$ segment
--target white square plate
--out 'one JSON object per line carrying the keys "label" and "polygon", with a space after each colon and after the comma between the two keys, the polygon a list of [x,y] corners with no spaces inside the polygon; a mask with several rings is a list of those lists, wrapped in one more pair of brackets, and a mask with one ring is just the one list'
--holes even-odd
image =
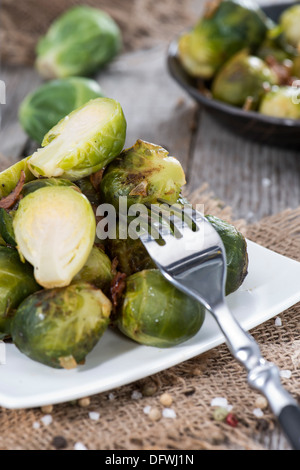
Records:
{"label": "white square plate", "polygon": [[[107,331],[94,349],[87,357],[86,364],[74,370],[53,369],[33,361],[21,354],[13,344],[6,344],[6,363],[0,366],[0,405],[7,408],[26,408],[59,403],[107,391],[150,375],[175,365],[202,353],[224,342],[224,339],[212,317],[207,313],[203,327],[194,338],[178,346],[167,349],[160,349],[139,345],[115,332]],[[248,240],[249,273],[240,289],[227,297],[228,305],[243,327],[248,330],[262,323],[300,301],[300,263],[279,255]]]}

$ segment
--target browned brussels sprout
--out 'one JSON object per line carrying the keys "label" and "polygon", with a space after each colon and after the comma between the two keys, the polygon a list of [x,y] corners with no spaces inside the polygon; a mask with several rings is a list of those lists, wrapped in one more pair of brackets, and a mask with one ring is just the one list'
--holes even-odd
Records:
{"label": "browned brussels sprout", "polygon": [[263,114],[269,116],[280,118],[293,119],[300,119],[300,89],[295,87],[289,86],[282,86],[280,87],[273,87],[264,97],[260,105],[259,111]]}
{"label": "browned brussels sprout", "polygon": [[205,309],[200,303],[178,290],[163,277],[159,270],[144,270],[136,273],[127,278],[126,283],[126,289],[118,313],[116,323],[121,332],[135,341],[142,344],[161,348],[170,347],[181,343],[193,337],[200,329],[203,323],[205,316]]}
{"label": "browned brussels sprout", "polygon": [[21,262],[18,252],[13,248],[2,246],[0,246],[0,330],[0,339],[7,336],[10,336],[11,330],[11,323],[15,310],[23,300],[31,294],[40,289],[40,287],[34,279],[32,268],[29,263],[25,263]]}
{"label": "browned brussels sprout", "polygon": [[141,204],[150,203],[156,203],[158,198],[162,198],[172,204],[176,202],[182,187],[185,183],[185,177],[184,172],[180,163],[176,158],[169,156],[168,151],[158,145],[152,144],[138,139],[134,146],[122,152],[107,168],[104,173],[100,186],[100,191],[103,201],[113,205],[117,210],[119,207],[119,197],[126,197],[128,206],[137,203]]}
{"label": "browned brussels sprout", "polygon": [[101,290],[94,287],[87,283],[78,283],[62,288],[41,290],[27,297],[18,307],[12,323],[12,338],[14,343],[22,353],[34,360],[55,368],[64,368],[69,369],[75,367],[84,361],[87,355],[95,346],[107,328],[111,311],[111,303]]}
{"label": "browned brussels sprout", "polygon": [[249,55],[247,51],[243,50],[238,53],[229,60],[220,70],[213,82],[212,87],[212,92],[214,98],[225,102],[235,106],[243,107],[247,99],[251,98],[253,109],[256,108],[259,101],[263,94],[270,89],[272,85],[277,84],[278,78],[274,71],[259,57]]}
{"label": "browned brussels sprout", "polygon": [[110,259],[100,247],[94,246],[85,264],[78,274],[73,278],[73,282],[88,282],[101,289],[105,292],[109,287],[113,277],[112,264]]}
{"label": "browned brussels sprout", "polygon": [[242,0],[224,0],[217,3],[211,2],[215,8],[209,7],[207,11],[191,31],[182,35],[179,41],[178,50],[179,58],[183,66],[191,76],[199,77],[205,79],[211,79],[223,63],[237,52],[245,48],[255,50],[264,40],[269,29],[273,24],[265,15],[256,3]]}

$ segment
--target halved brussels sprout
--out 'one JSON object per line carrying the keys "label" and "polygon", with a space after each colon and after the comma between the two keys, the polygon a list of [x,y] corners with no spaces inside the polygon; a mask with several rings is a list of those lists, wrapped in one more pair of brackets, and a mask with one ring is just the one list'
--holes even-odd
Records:
{"label": "halved brussels sprout", "polygon": [[98,83],[91,79],[80,77],[69,78],[53,80],[43,84],[31,93],[26,96],[19,109],[19,120],[26,133],[34,140],[41,144],[45,135],[54,126],[63,118],[71,112],[92,99],[104,96]]}
{"label": "halved brussels sprout", "polygon": [[11,322],[16,309],[23,300],[31,294],[40,289],[34,278],[31,264],[21,262],[18,252],[13,248],[0,246],[0,339],[11,335]]}
{"label": "halved brussels sprout", "polygon": [[300,30],[299,26],[300,20],[300,5],[298,4],[290,7],[285,10],[280,17],[279,22],[279,26],[280,30],[288,44],[292,46],[297,50],[300,44]]}
{"label": "halved brussels sprout", "polygon": [[127,197],[127,206],[137,203],[155,203],[159,197],[171,203],[176,203],[182,187],[185,183],[185,177],[183,169],[179,161],[173,157],[169,156],[168,152],[160,146],[140,140],[137,140],[134,146],[123,151],[107,168],[104,173],[100,186],[100,191],[103,201],[112,204],[117,210],[119,207],[119,197]]}
{"label": "halved brussels sprout", "polygon": [[73,282],[88,282],[104,291],[107,291],[113,278],[112,264],[110,259],[100,247],[94,246],[85,264],[78,274],[73,278]]}
{"label": "halved brussels sprout", "polygon": [[37,176],[66,178],[72,180],[78,180],[91,174],[104,167],[120,153],[124,145],[126,134],[126,121],[120,104],[113,99],[105,98],[97,98],[73,111],[63,119],[46,134],[42,143],[43,147],[37,150],[28,160],[28,165],[32,173]]}
{"label": "halved brussels sprout", "polygon": [[22,171],[24,171],[25,175],[25,182],[28,182],[34,179],[35,177],[31,172],[28,166],[28,162],[30,157],[26,157],[8,168],[0,173],[0,199],[1,199],[9,195],[15,188],[17,184],[20,179]]}
{"label": "halved brussels sprout", "polygon": [[179,40],[178,49],[179,58],[183,66],[190,75],[206,79],[211,79],[223,63],[240,50],[246,48],[253,50],[259,46],[265,38],[268,30],[271,26],[271,22],[265,15],[256,3],[242,0],[224,0],[217,4],[213,3],[213,8],[209,7],[207,12],[190,32],[183,34]]}
{"label": "halved brussels sprout", "polygon": [[69,76],[79,76],[92,74],[107,63],[114,58],[121,48],[121,33],[119,28],[115,21],[105,12],[85,5],[70,8],[53,22],[45,36],[40,39],[37,48],[36,68],[43,77],[47,79],[68,77]]}
{"label": "halved brussels sprout", "polygon": [[265,115],[279,118],[296,119],[300,119],[300,88],[289,86],[283,86],[281,87],[273,87],[272,90],[267,93],[262,100],[259,108],[259,112]]}
{"label": "halved brussels sprout", "polygon": [[95,346],[107,328],[111,311],[111,303],[101,290],[94,287],[87,283],[78,283],[62,288],[41,290],[27,297],[18,308],[14,317],[12,325],[12,339],[17,348],[28,357],[51,367],[70,369],[76,367],[85,360],[86,356]]}
{"label": "halved brussels sprout", "polygon": [[249,55],[247,50],[243,50],[234,55],[220,70],[213,81],[212,88],[212,93],[214,98],[223,101],[232,105],[242,107],[248,98],[252,98],[252,107],[255,109],[262,95],[271,88],[271,86],[278,83],[278,78],[274,71],[259,57]]}
{"label": "halved brussels sprout", "polygon": [[122,333],[137,342],[146,345],[163,348],[177,345],[193,337],[200,329],[203,323],[205,316],[205,309],[200,303],[178,290],[163,277],[159,270],[154,269],[137,272],[126,279],[126,289],[117,316],[116,324]]}
{"label": "halved brussels sprout", "polygon": [[34,276],[38,283],[45,288],[60,287],[68,285],[85,264],[93,246],[95,238],[96,224],[93,209],[85,196],[71,187],[59,186],[46,186],[29,194],[21,200],[13,220],[13,226],[18,249],[21,255],[34,266]]}

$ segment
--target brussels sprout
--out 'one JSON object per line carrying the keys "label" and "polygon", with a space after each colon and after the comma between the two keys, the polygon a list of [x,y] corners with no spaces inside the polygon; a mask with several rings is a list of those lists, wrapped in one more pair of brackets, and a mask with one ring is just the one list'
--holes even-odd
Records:
{"label": "brussels sprout", "polygon": [[279,25],[280,31],[283,35],[288,44],[292,46],[297,50],[300,43],[300,31],[299,27],[300,17],[300,4],[288,8],[284,11],[280,17],[279,21]]}
{"label": "brussels sprout", "polygon": [[86,196],[92,205],[92,206],[97,207],[101,202],[100,196],[99,194],[94,187],[89,177],[76,181],[76,184],[84,195]]}
{"label": "brussels sprout", "polygon": [[34,279],[32,267],[27,263],[21,262],[18,252],[13,248],[0,246],[0,338],[10,336],[11,331],[10,329],[12,319],[16,309],[23,300],[31,294],[40,289],[40,287]]}
{"label": "brussels sprout", "polygon": [[139,238],[134,239],[129,236],[126,238],[119,238],[119,231],[120,225],[118,221],[116,228],[116,237],[107,240],[109,254],[112,259],[117,259],[118,263],[118,270],[128,276],[136,272],[143,270],[156,268],[156,266]]}
{"label": "brussels sprout", "polygon": [[134,274],[126,279],[126,289],[117,316],[116,324],[122,333],[139,343],[151,346],[163,348],[173,346],[181,343],[191,338],[198,332],[202,325],[205,317],[205,309],[200,303],[183,293],[177,289],[165,279],[159,271],[160,270],[144,270]]}
{"label": "brussels sprout", "polygon": [[81,270],[90,254],[95,239],[96,223],[93,210],[87,198],[72,187],[58,186],[45,186],[29,194],[21,200],[14,216],[13,226],[18,249],[21,255],[34,266],[34,276],[38,283],[45,288],[60,287],[68,285],[76,274]]}
{"label": "brussels sprout", "polygon": [[46,133],[63,118],[71,112],[89,101],[89,100],[104,96],[100,87],[97,82],[91,79],[80,77],[70,77],[72,78],[59,79],[48,82],[40,86],[38,89],[27,95],[21,104],[19,111],[19,120],[26,133],[34,140],[41,144]]}
{"label": "brussels sprout", "polygon": [[0,199],[9,195],[15,188],[21,176],[23,170],[25,174],[25,182],[31,181],[35,178],[28,167],[28,163],[30,156],[19,161],[5,170],[0,173]]}
{"label": "brussels sprout", "polygon": [[283,86],[279,87],[273,87],[272,90],[267,93],[262,100],[259,108],[259,112],[266,115],[279,118],[296,119],[300,119],[300,89],[295,87],[289,86]]}
{"label": "brussels sprout", "polygon": [[120,104],[113,99],[105,98],[97,98],[73,111],[50,130],[43,140],[43,148],[38,149],[28,160],[28,165],[32,173],[37,177],[41,176],[50,177],[60,177],[72,180],[78,180],[91,174],[104,167],[120,153],[124,145],[126,134],[126,121]]}
{"label": "brussels sprout", "polygon": [[17,348],[27,356],[34,360],[55,368],[73,368],[84,361],[87,355],[95,346],[108,326],[111,309],[111,303],[101,290],[94,287],[87,283],[78,283],[62,288],[41,290],[27,297],[18,308],[14,317],[12,325],[12,339]]}
{"label": "brussels sprout", "polygon": [[253,107],[257,106],[258,102],[266,90],[270,89],[272,85],[277,84],[278,78],[274,71],[259,57],[248,55],[248,51],[244,50],[234,55],[220,70],[213,82],[212,87],[213,98],[223,101],[232,105],[242,107],[248,98],[252,98]]}
{"label": "brussels sprout", "polygon": [[250,2],[242,0],[224,0],[217,5],[213,11],[209,11],[204,15],[190,32],[183,34],[179,40],[178,49],[179,58],[183,66],[191,76],[200,77],[204,79],[211,79],[223,63],[240,50],[246,48],[254,51],[263,41],[272,23],[264,14],[255,2]]}
{"label": "brussels sprout", "polygon": [[2,238],[5,242],[7,244],[13,247],[17,246],[16,245],[15,237],[13,227],[13,218],[11,214],[3,208],[0,208],[0,233]]}
{"label": "brussels sprout", "polygon": [[73,278],[73,282],[88,282],[101,289],[105,292],[109,287],[113,277],[112,268],[112,264],[109,257],[105,253],[100,247],[94,246],[85,264],[78,274]]}
{"label": "brussels sprout", "polygon": [[53,22],[45,36],[39,41],[37,48],[36,68],[43,77],[47,79],[56,78],[62,78],[72,76],[79,76],[92,74],[115,57],[120,50],[121,46],[121,35],[119,27],[109,15],[98,9],[82,5],[70,9]]}
{"label": "brussels sprout", "polygon": [[207,220],[209,221],[218,233],[223,243],[225,249],[226,255],[227,273],[225,290],[226,296],[234,292],[241,286],[248,272],[248,264],[247,243],[243,235],[232,225],[212,215],[206,215]]}
{"label": "brussels sprout", "polygon": [[123,151],[107,168],[104,173],[100,186],[100,193],[104,201],[111,204],[118,209],[119,207],[119,197],[127,197],[127,206],[137,203],[155,203],[159,197],[171,203],[175,203],[179,195],[181,188],[185,183],[185,176],[180,162],[175,158],[170,156],[166,150],[158,145],[152,144],[138,139],[134,146]]}
{"label": "brussels sprout", "polygon": [[53,186],[57,186],[70,187],[80,192],[80,188],[74,183],[67,179],[57,178],[40,178],[27,183],[23,186],[21,194],[24,197],[33,192],[44,187]]}

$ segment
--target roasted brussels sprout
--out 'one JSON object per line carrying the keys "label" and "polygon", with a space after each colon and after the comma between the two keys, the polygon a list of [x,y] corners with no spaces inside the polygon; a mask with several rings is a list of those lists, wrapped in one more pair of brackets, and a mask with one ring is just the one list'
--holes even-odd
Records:
{"label": "roasted brussels sprout", "polygon": [[24,171],[25,175],[25,182],[32,181],[35,177],[31,172],[28,166],[28,162],[30,157],[28,157],[21,160],[16,163],[0,173],[0,199],[9,195],[15,188],[17,184],[20,179],[22,171]]}
{"label": "roasted brussels sprout", "polygon": [[110,259],[100,247],[94,246],[85,264],[78,274],[73,278],[73,282],[88,282],[97,287],[101,289],[105,292],[109,287],[113,277],[112,264]]}
{"label": "roasted brussels sprout", "polygon": [[272,85],[277,84],[278,78],[274,71],[261,59],[255,56],[249,55],[247,51],[243,50],[234,55],[220,70],[213,81],[212,88],[212,93],[214,98],[232,105],[241,107],[245,104],[247,99],[251,97],[252,103],[252,109],[256,108],[259,101],[263,94],[270,89]]}
{"label": "roasted brussels sprout", "polygon": [[119,197],[126,197],[128,206],[137,203],[155,203],[159,197],[171,203],[175,203],[179,195],[181,188],[185,183],[185,174],[179,161],[173,157],[171,157],[165,149],[158,145],[152,144],[138,139],[134,146],[123,151],[107,168],[104,173],[100,186],[100,193],[104,202],[112,204],[117,210],[119,207]]}
{"label": "roasted brussels sprout", "polygon": [[218,233],[223,243],[225,249],[226,255],[227,274],[226,281],[225,290],[226,296],[234,292],[241,286],[248,272],[248,262],[247,243],[245,237],[233,225],[226,222],[217,217],[210,215],[206,215],[207,220],[209,221]]}
{"label": "roasted brussels sprout", "polygon": [[121,35],[119,27],[111,17],[101,10],[84,5],[69,9],[53,22],[45,36],[39,41],[37,48],[36,68],[43,77],[47,79],[87,75],[92,74],[115,57],[121,47]]}
{"label": "roasted brussels sprout", "polygon": [[91,181],[89,177],[87,177],[76,181],[76,185],[80,188],[81,192],[86,196],[92,205],[92,206],[97,207],[101,202],[100,196],[98,191],[96,190]]}
{"label": "roasted brussels sprout", "polygon": [[136,273],[130,276],[126,279],[126,289],[117,316],[116,323],[121,332],[135,341],[142,344],[161,348],[170,347],[181,343],[193,337],[200,329],[203,323],[205,316],[205,309],[200,303],[178,290],[163,277],[159,270],[144,270]]}
{"label": "roasted brussels sprout", "polygon": [[46,134],[42,143],[43,147],[37,150],[28,160],[28,165],[32,173],[37,177],[41,176],[50,177],[60,177],[72,180],[78,180],[91,174],[104,167],[120,153],[124,145],[126,134],[126,121],[120,104],[113,99],[105,98],[96,98],[71,113],[63,119]]}
{"label": "roasted brussels sprout", "polygon": [[95,346],[108,326],[111,309],[111,303],[101,290],[94,287],[87,283],[78,283],[62,288],[41,290],[27,297],[19,306],[14,317],[12,325],[12,338],[14,343],[22,353],[34,360],[55,368],[63,368],[70,369],[75,367],[84,361],[87,355]]}
{"label": "roasted brussels sprout", "polygon": [[15,247],[16,245],[15,237],[13,227],[13,218],[11,214],[3,208],[0,208],[0,234],[2,238],[5,242],[5,244]]}
{"label": "roasted brussels sprout", "polygon": [[39,178],[41,179],[36,179],[27,183],[25,183],[22,189],[21,193],[23,197],[24,197],[33,192],[44,187],[54,186],[65,187],[70,187],[80,192],[80,188],[74,183],[67,179],[57,178]]}
{"label": "roasted brussels sprout", "polygon": [[16,309],[23,300],[31,294],[40,289],[40,287],[34,279],[32,267],[27,263],[21,262],[18,252],[13,248],[2,246],[0,246],[0,330],[0,339],[11,335],[11,322]]}
{"label": "roasted brussels sprout", "polygon": [[19,109],[19,120],[26,133],[34,140],[41,144],[45,135],[54,126],[63,118],[71,112],[89,101],[89,100],[104,96],[98,83],[91,79],[80,77],[69,78],[53,80],[43,84],[37,89],[25,97]]}
{"label": "roasted brussels sprout", "polygon": [[13,226],[18,249],[21,255],[34,266],[34,276],[38,283],[45,288],[62,287],[68,285],[85,264],[90,253],[95,240],[96,224],[93,209],[85,196],[71,187],[59,186],[45,186],[29,194],[21,200],[14,216]]}
{"label": "roasted brussels sprout", "polygon": [[297,50],[300,44],[300,30],[299,26],[300,18],[300,5],[298,4],[290,7],[285,10],[280,17],[279,22],[279,27],[280,31],[283,35],[288,44],[292,46]]}
{"label": "roasted brussels sprout", "polygon": [[265,38],[268,30],[271,28],[271,22],[264,14],[256,3],[242,0],[223,0],[217,4],[213,3],[213,9],[209,8],[205,14],[191,31],[182,35],[179,40],[178,49],[179,58],[183,66],[191,76],[200,77],[204,79],[211,79],[223,63],[240,50],[246,48],[253,50],[259,46]]}
{"label": "roasted brussels sprout", "polygon": [[283,86],[281,87],[273,87],[264,97],[260,105],[259,112],[265,115],[279,118],[296,119],[300,119],[300,88],[289,86]]}

